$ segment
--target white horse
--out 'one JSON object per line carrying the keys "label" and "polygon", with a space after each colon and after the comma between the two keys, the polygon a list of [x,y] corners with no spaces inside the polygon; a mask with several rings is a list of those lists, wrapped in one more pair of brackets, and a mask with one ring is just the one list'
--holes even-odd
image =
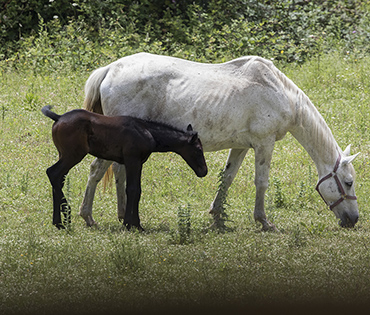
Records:
{"label": "white horse", "polygon": [[[162,56],[145,53],[140,53],[125,57],[94,71],[86,82],[85,91],[86,96],[84,105],[86,109],[107,115],[127,115],[167,123],[183,130],[190,122],[198,132],[205,151],[215,151],[230,148],[230,153],[224,170],[223,185],[228,190],[248,150],[253,147],[255,154],[255,179],[256,193],[254,213],[255,220],[261,223],[263,230],[275,229],[274,225],[267,220],[264,208],[264,198],[268,185],[270,164],[275,141],[281,140],[288,131],[295,137],[308,153],[316,165],[319,178],[317,189],[324,200],[339,220],[342,227],[353,227],[358,220],[359,215],[354,186],[355,171],[351,163],[358,154],[350,156],[350,146],[343,152],[339,147],[325,121],[306,95],[288,78],[269,61],[255,56],[242,57],[222,64],[203,64],[166,56]],[[80,214],[89,226],[95,224],[92,215],[92,205],[96,186],[112,162],[96,159],[92,164],[84,199],[80,209]],[[113,169],[116,179],[118,206],[118,219],[124,218],[126,200],[125,187],[125,173],[123,165],[114,164]],[[222,207],[222,196],[219,190],[211,206],[211,210],[216,222],[220,222],[220,214]]]}

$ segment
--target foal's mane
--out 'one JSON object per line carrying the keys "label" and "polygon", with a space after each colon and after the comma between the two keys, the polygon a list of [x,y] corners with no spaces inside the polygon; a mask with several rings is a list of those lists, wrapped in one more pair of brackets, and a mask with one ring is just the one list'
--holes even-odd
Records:
{"label": "foal's mane", "polygon": [[161,130],[165,129],[171,131],[178,132],[184,134],[187,132],[171,125],[166,123],[154,121],[149,119],[144,119],[136,118],[134,119],[140,120],[144,123],[149,125],[148,127],[155,130]]}

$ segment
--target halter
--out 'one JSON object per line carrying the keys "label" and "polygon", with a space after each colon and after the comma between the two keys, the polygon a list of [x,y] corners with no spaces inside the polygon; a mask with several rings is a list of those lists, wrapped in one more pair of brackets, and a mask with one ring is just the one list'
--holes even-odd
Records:
{"label": "halter", "polygon": [[[347,199],[353,200],[357,200],[357,196],[351,196],[346,194],[340,181],[336,173],[338,169],[340,164],[341,156],[339,155],[334,168],[333,172],[330,173],[321,179],[316,186],[316,189],[325,203],[329,206],[331,211],[332,209],[338,205],[343,201]],[[325,181],[333,176],[337,184],[341,196],[337,201],[330,205],[329,204],[324,198],[322,194],[321,194],[319,190],[319,186]]]}

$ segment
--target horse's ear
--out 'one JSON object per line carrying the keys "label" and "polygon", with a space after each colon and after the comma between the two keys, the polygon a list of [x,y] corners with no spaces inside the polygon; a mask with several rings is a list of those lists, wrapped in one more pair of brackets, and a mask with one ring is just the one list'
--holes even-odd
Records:
{"label": "horse's ear", "polygon": [[357,153],[357,154],[349,156],[347,156],[343,157],[342,162],[344,165],[347,164],[351,163],[358,155],[360,153]]}
{"label": "horse's ear", "polygon": [[351,144],[347,146],[343,153],[344,156],[346,157],[350,156],[350,154]]}
{"label": "horse's ear", "polygon": [[187,128],[188,133],[189,131],[193,131],[192,125],[190,123]]}
{"label": "horse's ear", "polygon": [[191,144],[195,143],[198,139],[198,134],[199,133],[195,132],[190,139],[189,142]]}

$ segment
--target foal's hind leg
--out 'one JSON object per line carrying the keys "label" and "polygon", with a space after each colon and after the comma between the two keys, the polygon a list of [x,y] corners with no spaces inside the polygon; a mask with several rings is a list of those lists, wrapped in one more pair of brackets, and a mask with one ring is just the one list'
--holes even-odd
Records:
{"label": "foal's hind leg", "polygon": [[118,218],[121,222],[124,219],[127,200],[126,193],[126,172],[125,165],[114,162],[113,165],[113,170],[115,178],[116,185],[117,203],[117,212]]}
{"label": "foal's hind leg", "polygon": [[90,169],[90,173],[83,201],[80,208],[79,215],[85,219],[87,226],[97,225],[92,216],[92,211],[93,201],[97,185],[102,178],[109,167],[113,161],[109,161],[97,158],[92,163]]}
{"label": "foal's hind leg", "polygon": [[229,153],[228,159],[223,174],[222,181],[220,189],[219,189],[213,202],[211,205],[210,213],[213,215],[214,220],[214,224],[216,227],[223,228],[224,226],[224,221],[222,217],[223,205],[224,199],[228,189],[233,181],[242,162],[245,156],[249,149],[232,149]]}
{"label": "foal's hind leg", "polygon": [[70,168],[66,167],[60,159],[56,164],[47,169],[47,174],[51,183],[53,191],[53,223],[58,229],[66,227],[62,222],[61,213],[62,211],[66,219],[65,224],[66,222],[70,223],[70,215],[71,211],[63,192],[62,189],[64,185],[65,176],[66,176]]}

